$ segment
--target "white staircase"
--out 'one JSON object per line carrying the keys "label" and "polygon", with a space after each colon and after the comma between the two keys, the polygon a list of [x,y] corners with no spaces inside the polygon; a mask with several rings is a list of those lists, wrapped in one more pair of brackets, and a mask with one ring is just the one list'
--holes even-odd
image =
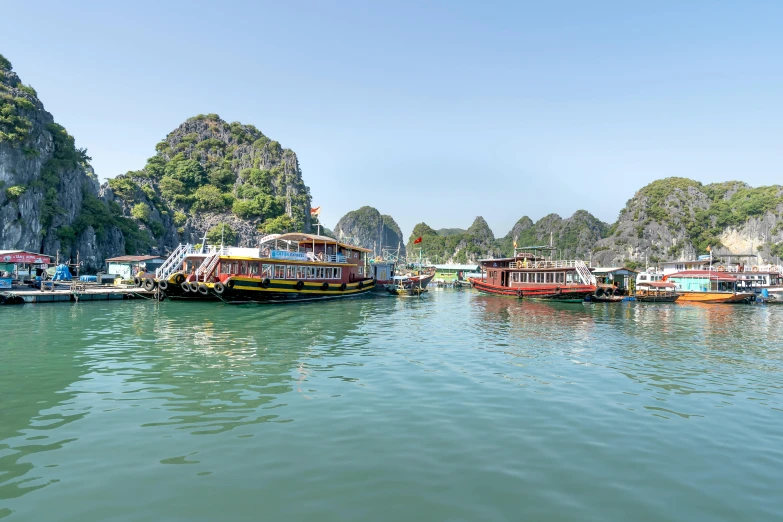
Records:
{"label": "white staircase", "polygon": [[595,286],[597,283],[595,276],[589,269],[583,261],[577,260],[574,264],[576,269],[579,274],[580,278],[585,285],[590,285]]}
{"label": "white staircase", "polygon": [[156,271],[156,279],[160,280],[167,279],[180,268],[182,262],[188,254],[192,253],[193,247],[189,244],[180,244],[170,255],[160,267]]}

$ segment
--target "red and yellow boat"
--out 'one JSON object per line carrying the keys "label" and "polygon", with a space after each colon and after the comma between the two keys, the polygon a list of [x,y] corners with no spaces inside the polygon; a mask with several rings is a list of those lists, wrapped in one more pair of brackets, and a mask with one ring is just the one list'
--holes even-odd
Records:
{"label": "red and yellow boat", "polygon": [[196,283],[197,291],[202,294],[213,295],[228,303],[308,301],[349,297],[366,293],[373,289],[375,282],[373,278],[368,276],[367,254],[369,249],[342,243],[330,237],[301,233],[266,236],[257,250],[244,255],[218,254],[204,260],[203,280]]}

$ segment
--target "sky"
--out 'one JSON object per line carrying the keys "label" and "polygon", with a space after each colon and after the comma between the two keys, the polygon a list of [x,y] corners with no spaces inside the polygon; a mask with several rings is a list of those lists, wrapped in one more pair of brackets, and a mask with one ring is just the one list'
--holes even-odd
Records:
{"label": "sky", "polygon": [[706,183],[738,179],[755,186],[783,182],[783,30],[783,2],[721,1],[389,2],[147,2],[27,2],[0,0],[0,53],[10,60],[24,83],[34,86],[48,111],[90,152],[96,172],[103,179],[143,167],[158,142],[187,118],[202,113],[218,113],[224,120],[251,124],[296,153],[315,206],[322,206],[321,221],[331,228],[347,212],[368,204],[396,219],[406,238],[419,221],[436,228],[467,228],[478,214],[485,218],[497,237],[505,235],[524,214],[535,220],[553,212],[565,217],[583,208],[610,224],[638,189],[656,179],[680,175]]}

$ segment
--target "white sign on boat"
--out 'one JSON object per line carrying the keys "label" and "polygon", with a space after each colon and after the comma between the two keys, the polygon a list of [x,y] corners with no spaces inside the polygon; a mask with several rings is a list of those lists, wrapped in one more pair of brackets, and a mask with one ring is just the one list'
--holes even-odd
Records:
{"label": "white sign on boat", "polygon": [[295,260],[306,261],[307,259],[306,253],[302,252],[293,252],[278,250],[271,250],[271,259],[278,259]]}

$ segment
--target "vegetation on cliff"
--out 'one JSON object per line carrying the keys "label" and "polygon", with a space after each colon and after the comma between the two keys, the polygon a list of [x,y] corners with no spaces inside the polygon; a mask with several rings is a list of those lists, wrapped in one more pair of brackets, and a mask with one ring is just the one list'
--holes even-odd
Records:
{"label": "vegetation on cliff", "polygon": [[[421,250],[423,256],[436,263],[445,263],[450,261],[458,263],[465,263],[473,261],[499,253],[495,241],[494,235],[483,217],[478,216],[467,230],[463,232],[458,229],[445,229],[444,233],[440,233],[425,223],[420,223],[415,226],[407,244],[408,252],[417,253]],[[414,244],[415,239],[422,237],[421,243]]]}
{"label": "vegetation on cliff", "polygon": [[192,224],[199,223],[198,216],[203,213],[220,214],[250,223],[258,234],[308,230],[310,225],[310,194],[302,179],[296,155],[289,149],[283,149],[279,143],[270,139],[253,126],[239,123],[227,123],[213,113],[189,119],[156,145],[156,155],[148,159],[144,168],[121,175],[108,182],[113,191],[129,207],[145,200],[167,220],[171,220],[181,234],[185,233],[184,225],[190,220]]}
{"label": "vegetation on cliff", "polygon": [[405,256],[405,248],[402,233],[398,225],[391,216],[381,214],[376,208],[365,206],[349,212],[340,219],[334,229],[334,234],[339,238],[373,250],[374,255],[381,255],[384,249],[396,250],[400,246],[401,255]]}

